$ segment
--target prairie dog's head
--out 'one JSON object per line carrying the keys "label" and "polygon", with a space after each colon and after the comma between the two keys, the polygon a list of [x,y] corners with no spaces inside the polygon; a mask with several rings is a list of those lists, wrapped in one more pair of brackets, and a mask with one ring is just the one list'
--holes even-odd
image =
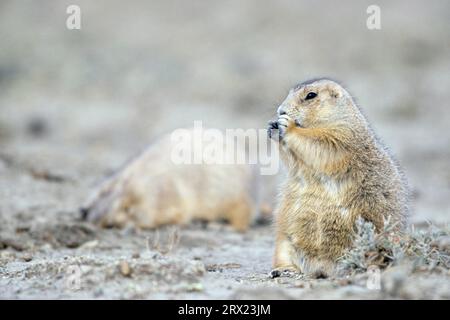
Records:
{"label": "prairie dog's head", "polygon": [[329,79],[320,79],[303,82],[291,89],[287,97],[278,108],[278,116],[285,114],[292,118],[296,122],[298,126],[307,128],[316,127],[324,127],[337,124],[344,121],[349,116],[355,113],[354,105],[348,92],[339,84]]}

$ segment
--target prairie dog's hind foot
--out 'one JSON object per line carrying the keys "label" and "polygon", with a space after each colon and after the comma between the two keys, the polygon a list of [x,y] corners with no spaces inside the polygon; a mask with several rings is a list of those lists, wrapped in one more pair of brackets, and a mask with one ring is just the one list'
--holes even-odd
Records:
{"label": "prairie dog's hind foot", "polygon": [[301,270],[294,266],[290,267],[279,267],[272,269],[269,275],[271,279],[275,278],[282,277],[288,277],[292,278],[302,274]]}

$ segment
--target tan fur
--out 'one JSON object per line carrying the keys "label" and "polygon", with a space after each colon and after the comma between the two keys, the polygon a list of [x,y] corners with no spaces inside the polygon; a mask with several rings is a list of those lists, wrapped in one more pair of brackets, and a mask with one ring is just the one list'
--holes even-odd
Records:
{"label": "tan fur", "polygon": [[[300,85],[293,89],[278,110],[279,116],[277,123],[279,129],[281,156],[288,169],[288,177],[281,189],[276,221],[276,247],[273,265],[275,270],[293,270],[309,273],[320,271],[330,274],[334,269],[335,262],[351,244],[354,233],[355,222],[359,216],[374,223],[377,229],[383,228],[384,219],[390,217],[392,221],[398,221],[399,231],[404,225],[407,208],[406,185],[399,170],[389,154],[373,133],[364,117],[347,91],[335,82],[327,79],[321,79]],[[318,96],[309,100],[304,99],[309,92],[314,92]]]}
{"label": "tan fur", "polygon": [[[102,184],[94,193],[83,210],[87,219],[98,223],[103,226],[111,226],[122,227],[129,224],[142,228],[155,228],[163,225],[174,224],[184,225],[194,220],[201,220],[212,221],[222,219],[229,221],[234,228],[239,231],[245,231],[251,223],[256,206],[255,186],[253,181],[255,177],[254,168],[248,165],[228,164],[177,164],[172,161],[171,156],[174,144],[168,134],[154,143],[146,150],[117,173]],[[192,130],[185,130],[190,133],[192,139],[198,139]],[[221,143],[208,141],[209,145],[213,143]],[[224,144],[230,143],[225,140]],[[237,148],[238,152],[243,152]]]}

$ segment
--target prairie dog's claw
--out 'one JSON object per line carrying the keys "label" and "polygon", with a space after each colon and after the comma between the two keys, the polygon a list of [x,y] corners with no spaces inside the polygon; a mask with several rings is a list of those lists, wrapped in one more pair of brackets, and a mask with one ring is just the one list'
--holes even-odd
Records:
{"label": "prairie dog's claw", "polygon": [[268,127],[267,131],[269,138],[272,138],[272,130],[276,130],[280,127],[278,127],[278,124],[277,120],[272,120],[268,122]]}
{"label": "prairie dog's claw", "polygon": [[282,115],[277,119],[278,127],[282,126],[283,127],[287,127],[293,120],[287,115]]}
{"label": "prairie dog's claw", "polygon": [[272,129],[278,129],[278,120],[272,120],[268,122],[269,128]]}
{"label": "prairie dog's claw", "polygon": [[279,132],[280,138],[283,138],[285,135],[288,127],[293,121],[289,116],[284,114],[279,117],[277,121],[278,125]]}

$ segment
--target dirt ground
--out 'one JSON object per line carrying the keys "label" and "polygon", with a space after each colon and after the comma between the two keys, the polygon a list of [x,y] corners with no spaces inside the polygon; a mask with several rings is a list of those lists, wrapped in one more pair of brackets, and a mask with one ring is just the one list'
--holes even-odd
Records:
{"label": "dirt ground", "polygon": [[[368,289],[366,273],[338,279],[269,278],[274,239],[271,225],[258,225],[242,235],[221,224],[193,225],[177,230],[170,228],[154,231],[102,229],[78,220],[78,208],[95,183],[138,152],[159,135],[178,127],[192,125],[195,120],[202,120],[206,126],[222,128],[264,128],[291,85],[312,77],[327,76],[341,80],[356,98],[375,129],[396,156],[403,167],[412,189],[410,221],[419,228],[429,222],[441,226],[450,223],[450,105],[450,33],[448,1],[377,2],[381,9],[381,30],[367,30],[366,24],[368,1],[358,1],[343,7],[332,1],[244,1],[60,1],[2,0],[0,7],[0,299],[134,298],[139,299],[281,299],[450,298],[450,275],[449,271],[410,273],[410,266],[396,265],[381,273],[381,290]],[[77,3],[82,9],[82,30],[68,30],[65,26],[66,6]],[[267,179],[265,201],[273,202],[274,179]]]}

